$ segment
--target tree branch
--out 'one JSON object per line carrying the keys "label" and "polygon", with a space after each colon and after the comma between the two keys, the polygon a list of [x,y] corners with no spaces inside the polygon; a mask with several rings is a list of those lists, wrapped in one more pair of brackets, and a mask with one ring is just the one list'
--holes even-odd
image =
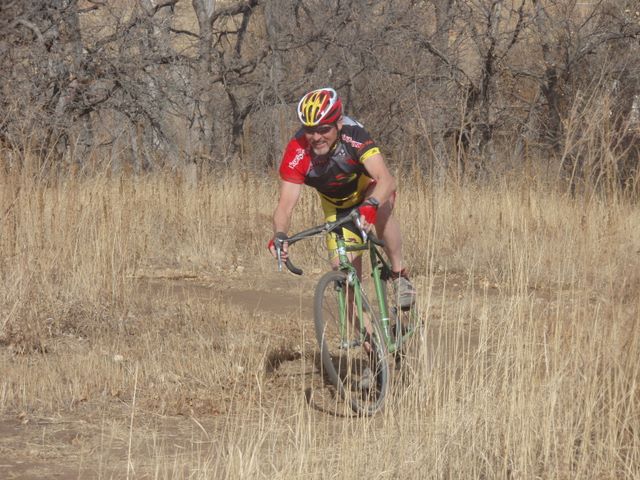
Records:
{"label": "tree branch", "polygon": [[215,23],[217,19],[221,17],[232,16],[237,15],[243,13],[247,13],[251,10],[258,5],[260,0],[246,0],[222,9],[217,10],[211,17],[211,26]]}
{"label": "tree branch", "polygon": [[157,13],[157,12],[163,8],[167,7],[171,7],[172,8],[177,4],[179,0],[166,0],[161,2],[160,2],[154,6],[154,9],[153,14]]}

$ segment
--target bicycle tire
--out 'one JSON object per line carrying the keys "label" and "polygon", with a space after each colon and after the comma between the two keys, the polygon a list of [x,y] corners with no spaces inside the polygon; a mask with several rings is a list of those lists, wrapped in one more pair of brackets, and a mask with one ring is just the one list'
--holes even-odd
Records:
{"label": "bicycle tire", "polygon": [[348,293],[346,273],[341,271],[331,271],[322,276],[316,287],[314,299],[314,319],[317,342],[320,348],[323,372],[332,385],[355,413],[366,416],[374,414],[383,407],[390,381],[390,374],[387,354],[379,322],[363,296],[363,305],[370,314],[371,331],[364,340],[371,346],[368,350],[359,340],[360,334],[357,322],[343,321],[343,333],[340,328],[340,314],[342,308],[344,317],[348,317]]}

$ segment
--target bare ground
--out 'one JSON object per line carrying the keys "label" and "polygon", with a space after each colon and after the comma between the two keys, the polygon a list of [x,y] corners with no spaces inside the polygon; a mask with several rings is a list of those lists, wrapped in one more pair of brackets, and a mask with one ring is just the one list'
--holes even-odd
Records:
{"label": "bare ground", "polygon": [[[234,325],[234,331],[247,331],[264,336],[264,351],[254,353],[263,356],[264,378],[259,384],[246,375],[225,387],[207,391],[196,387],[193,395],[188,394],[194,383],[185,382],[183,400],[172,405],[160,404],[149,398],[140,399],[117,392],[105,392],[101,398],[77,398],[69,408],[55,413],[20,412],[0,417],[0,479],[18,479],[153,478],[158,476],[158,459],[212,451],[229,433],[230,425],[237,422],[258,424],[266,413],[285,419],[299,410],[301,404],[308,404],[309,419],[331,432],[333,423],[345,420],[331,408],[333,394],[317,375],[317,353],[313,336],[311,302],[314,285],[321,273],[317,270],[300,277],[277,272],[265,273],[256,267],[235,269],[232,273],[214,279],[198,274],[167,269],[145,272],[137,281],[137,294],[160,298],[163,304],[174,302],[207,303],[223,302],[237,306],[244,312],[245,325]],[[433,345],[441,327],[438,323],[438,304],[458,301],[465,287],[463,275],[448,275],[445,289],[444,278],[437,278],[429,290],[435,300],[430,322],[429,344]],[[189,477],[190,472],[160,472],[160,477]],[[0,363],[9,362],[12,352],[0,348]],[[87,348],[69,341],[69,351]],[[43,355],[33,361],[50,361]]]}

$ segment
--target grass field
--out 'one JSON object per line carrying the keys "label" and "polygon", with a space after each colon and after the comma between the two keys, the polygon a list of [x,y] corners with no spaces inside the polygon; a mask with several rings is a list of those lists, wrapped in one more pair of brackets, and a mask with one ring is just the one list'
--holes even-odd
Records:
{"label": "grass field", "polygon": [[[413,357],[396,380],[388,407],[369,420],[343,414],[319,376],[310,305],[314,282],[326,268],[321,243],[297,244],[292,255],[308,274],[300,279],[277,271],[266,249],[277,192],[276,176],[259,177],[240,172],[204,177],[195,183],[178,174],[45,179],[29,172],[8,172],[0,178],[0,478],[144,478],[175,479],[246,478],[476,478],[493,479],[640,478],[640,207],[633,202],[584,194],[572,197],[533,178],[506,179],[486,186],[434,186],[416,174],[400,173],[397,212],[403,227],[406,255],[427,317],[425,334],[414,345]],[[294,231],[322,221],[314,193],[305,192],[294,219]]]}

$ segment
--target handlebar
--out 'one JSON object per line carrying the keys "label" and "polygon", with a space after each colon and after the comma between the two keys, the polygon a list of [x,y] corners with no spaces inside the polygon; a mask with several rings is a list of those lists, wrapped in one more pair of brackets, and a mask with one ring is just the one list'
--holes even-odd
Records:
{"label": "handlebar", "polygon": [[[334,222],[330,222],[323,225],[316,226],[293,235],[287,238],[277,239],[274,242],[278,257],[278,268],[281,270],[282,261],[281,263],[280,253],[283,245],[286,241],[289,246],[303,239],[322,234],[327,234],[347,223],[354,222],[360,231],[365,242],[369,241],[378,246],[385,247],[385,242],[377,238],[374,234],[365,232],[360,225],[360,215],[357,209],[354,209],[346,216]],[[293,264],[288,255],[285,265],[289,271],[297,275],[302,275],[304,271]]]}

